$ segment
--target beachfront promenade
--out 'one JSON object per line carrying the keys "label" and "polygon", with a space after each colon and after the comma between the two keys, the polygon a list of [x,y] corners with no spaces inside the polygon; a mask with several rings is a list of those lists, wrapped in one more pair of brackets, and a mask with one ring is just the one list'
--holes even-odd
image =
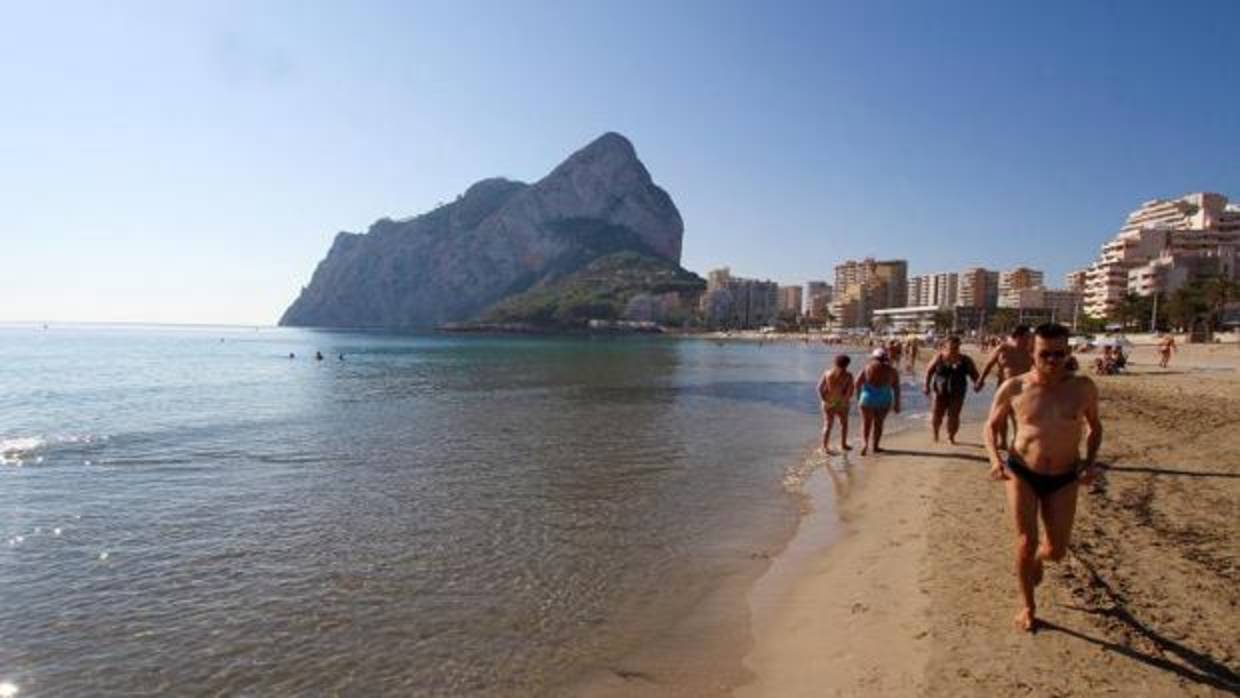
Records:
{"label": "beachfront promenade", "polygon": [[842,497],[843,539],[801,564],[785,593],[754,611],[756,644],[746,661],[756,679],[735,694],[743,698],[855,695],[912,696],[998,696],[1019,695],[1220,696],[1240,693],[1240,559],[1240,349],[1233,344],[1184,346],[1166,371],[1158,369],[1153,348],[1137,347],[1129,375],[1098,377],[1106,435],[1100,460],[1110,468],[1080,499],[1073,542],[1065,562],[1050,567],[1040,593],[1039,615],[1047,625],[1033,636],[1015,630],[1011,619],[1018,602],[1011,570],[1012,535],[1001,485],[989,481],[979,422],[965,426],[960,447],[934,446],[923,428],[892,436],[887,454],[866,460]]}

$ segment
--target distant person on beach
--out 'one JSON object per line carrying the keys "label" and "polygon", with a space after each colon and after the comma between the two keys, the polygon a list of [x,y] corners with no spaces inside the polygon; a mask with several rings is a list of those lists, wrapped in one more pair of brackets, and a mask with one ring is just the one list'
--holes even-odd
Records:
{"label": "distant person on beach", "polygon": [[833,368],[824,373],[818,384],[818,389],[824,421],[822,442],[825,453],[832,453],[829,443],[832,428],[835,421],[839,420],[841,431],[840,443],[843,451],[851,451],[851,446],[847,443],[848,433],[848,417],[854,386],[854,377],[847,369],[851,360],[849,356],[842,354],[835,356]]}
{"label": "distant person on beach", "polygon": [[911,374],[915,369],[921,342],[917,336],[910,336],[906,341],[905,351],[908,370]]}
{"label": "distant person on beach", "polygon": [[[1006,380],[1023,374],[1032,369],[1033,363],[1032,349],[1033,339],[1031,329],[1025,325],[1019,325],[1013,329],[1008,338],[994,349],[975,384],[975,391],[981,392],[992,369],[997,369],[997,377],[996,386],[1002,385]],[[1000,439],[1000,449],[1007,449],[1008,431],[1006,426]]]}
{"label": "distant person on beach", "polygon": [[893,339],[888,342],[886,347],[891,365],[898,370],[901,363],[902,355],[902,342],[897,339]]}
{"label": "distant person on beach", "polygon": [[1169,334],[1165,334],[1160,339],[1158,345],[1160,360],[1159,364],[1160,368],[1167,368],[1173,351],[1176,351],[1176,343],[1174,337]]}
{"label": "distant person on beach", "polygon": [[979,379],[977,368],[970,357],[961,353],[961,338],[952,334],[946,341],[939,352],[927,367],[923,390],[926,395],[933,394],[931,424],[934,441],[938,443],[941,427],[946,416],[948,441],[954,445],[960,422],[960,416],[970,383]]}
{"label": "distant person on beach", "polygon": [[[1059,324],[1044,324],[1035,329],[1034,370],[1003,382],[995,395],[986,430],[986,446],[991,463],[990,478],[1005,481],[1008,507],[1017,531],[1016,570],[1022,607],[1015,620],[1019,627],[1029,632],[1036,629],[1035,587],[1042,582],[1044,562],[1061,560],[1066,552],[1072,531],[1079,483],[1092,483],[1099,470],[1096,460],[1103,434],[1098,408],[1098,390],[1090,378],[1067,371],[1069,329]],[[999,451],[999,438],[1009,414],[1014,414],[1020,428],[1005,459]],[[1080,443],[1083,433],[1087,436],[1085,458],[1080,457]],[[1039,545],[1039,514],[1045,530]]]}
{"label": "distant person on beach", "polygon": [[290,352],[288,356],[289,359],[295,359],[295,354],[291,352]]}
{"label": "distant person on beach", "polygon": [[893,409],[896,413],[900,412],[901,404],[899,372],[891,364],[886,350],[880,347],[873,350],[870,363],[860,372],[856,382],[856,392],[859,397],[859,406],[863,420],[863,446],[860,455],[866,455],[872,451],[877,453],[882,451],[880,445],[885,419],[889,410]]}
{"label": "distant person on beach", "polygon": [[321,361],[322,361],[324,357],[320,351],[316,351],[315,358],[316,360]]}

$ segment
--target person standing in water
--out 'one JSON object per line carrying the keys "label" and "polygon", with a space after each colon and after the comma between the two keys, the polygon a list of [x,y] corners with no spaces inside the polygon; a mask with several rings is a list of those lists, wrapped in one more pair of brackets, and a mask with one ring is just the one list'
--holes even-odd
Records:
{"label": "person standing in water", "polygon": [[916,364],[920,347],[920,339],[914,335],[907,339],[905,351],[907,360],[907,367],[910,374],[915,371]]}
{"label": "person standing in water", "polygon": [[859,406],[863,421],[863,446],[860,455],[866,455],[872,451],[879,454],[882,450],[880,445],[885,419],[890,409],[899,414],[901,407],[899,372],[891,364],[886,350],[880,347],[872,351],[870,363],[860,372],[856,382],[856,392],[859,397]]}
{"label": "person standing in water", "polygon": [[822,440],[823,449],[827,453],[832,453],[829,444],[832,427],[837,419],[840,423],[841,433],[840,444],[843,451],[851,451],[851,446],[847,443],[848,433],[848,415],[854,387],[854,377],[847,369],[850,363],[850,357],[844,354],[835,356],[833,368],[823,374],[818,385],[818,389],[824,421]]}
{"label": "person standing in water", "polygon": [[960,423],[960,416],[968,390],[970,378],[976,381],[979,377],[977,369],[971,358],[961,353],[961,338],[953,335],[948,337],[940,351],[930,363],[926,371],[923,392],[928,396],[933,391],[931,427],[934,441],[938,443],[941,427],[946,416],[949,443],[955,445]]}
{"label": "person standing in water", "polygon": [[[1061,561],[1067,550],[1074,520],[1079,484],[1092,482],[1100,471],[1096,460],[1103,438],[1097,387],[1089,378],[1067,370],[1069,329],[1059,324],[1044,324],[1035,330],[1033,370],[1004,382],[996,392],[985,432],[986,447],[991,463],[990,478],[1004,482],[1009,513],[1015,525],[1017,539],[1015,567],[1022,607],[1015,620],[1019,628],[1030,632],[1037,628],[1035,590],[1042,580],[1044,563]],[[1000,454],[999,439],[1009,415],[1015,416],[1019,429],[1005,458]],[[1086,436],[1085,459],[1079,455],[1082,436]],[[1038,518],[1043,522],[1044,536],[1039,539]]]}

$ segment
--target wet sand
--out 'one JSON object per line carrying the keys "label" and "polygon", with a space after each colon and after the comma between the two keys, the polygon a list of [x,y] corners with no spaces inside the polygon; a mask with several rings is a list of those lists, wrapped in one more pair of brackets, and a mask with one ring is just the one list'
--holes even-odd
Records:
{"label": "wet sand", "polygon": [[[924,429],[899,435],[890,442],[891,453],[867,460],[864,475],[839,502],[845,532],[840,540],[796,563],[779,559],[751,596],[755,645],[745,661],[755,678],[734,692],[737,697],[1083,695],[1204,696],[1240,694],[1240,440],[1240,350],[1236,346],[1188,346],[1165,372],[1156,368],[1153,348],[1136,348],[1130,375],[1099,378],[1106,434],[1101,459],[1111,469],[1081,498],[1073,543],[1066,561],[1050,567],[1038,598],[1044,627],[1034,635],[1016,631],[1011,621],[1019,603],[1012,567],[1012,527],[1005,512],[1002,486],[988,480],[979,422],[964,426],[961,446],[934,445]],[[777,593],[762,593],[763,585],[781,587]]]}

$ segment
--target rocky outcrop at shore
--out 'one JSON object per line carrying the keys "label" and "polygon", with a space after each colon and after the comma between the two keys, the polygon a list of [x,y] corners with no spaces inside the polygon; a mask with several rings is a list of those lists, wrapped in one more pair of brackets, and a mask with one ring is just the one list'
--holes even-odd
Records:
{"label": "rocky outcrop at shore", "polygon": [[647,265],[658,263],[679,271],[684,222],[670,196],[653,182],[630,142],[618,133],[607,133],[572,155],[541,180],[532,185],[499,178],[479,181],[452,203],[408,220],[379,219],[365,234],[340,232],[307,285],[278,323],[288,326],[423,328],[480,318],[503,300],[528,292],[549,289],[601,258],[627,252]]}

